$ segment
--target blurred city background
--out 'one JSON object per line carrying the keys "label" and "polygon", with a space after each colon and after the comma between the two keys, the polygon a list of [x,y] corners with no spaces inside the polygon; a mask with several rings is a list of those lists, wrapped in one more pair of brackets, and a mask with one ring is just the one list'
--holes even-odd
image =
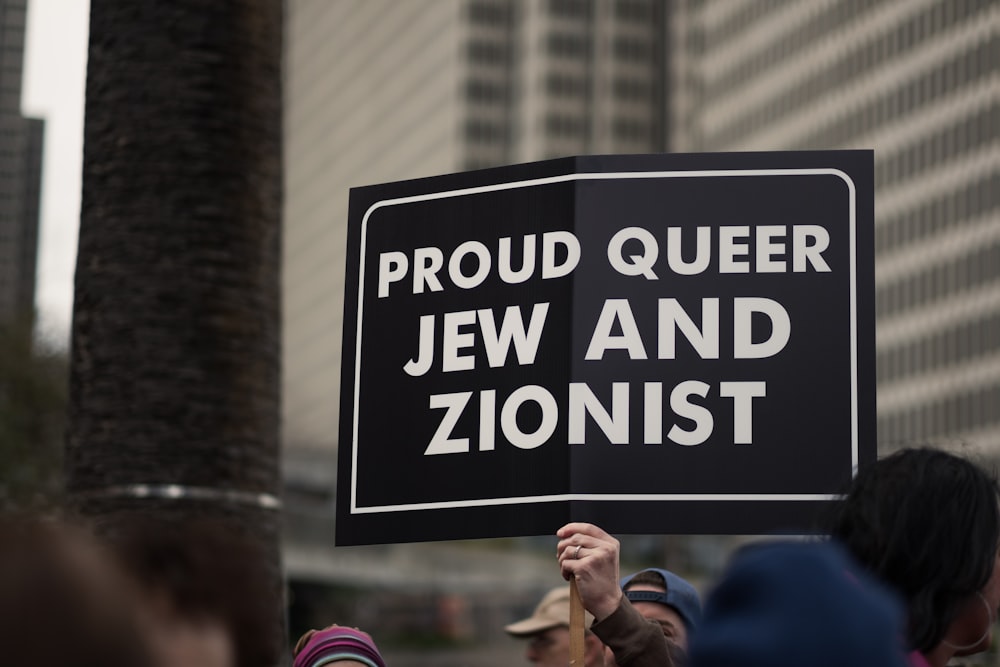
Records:
{"label": "blurred city background", "polygon": [[[586,154],[870,148],[875,150],[878,443],[880,455],[909,444],[936,444],[971,454],[991,466],[1000,461],[1000,7],[996,0],[287,0],[284,75],[285,184],[283,269],[282,431],[285,529],[282,552],[288,584],[290,636],[334,621],[371,630],[394,665],[499,665],[522,661],[520,644],[503,636],[502,625],[528,613],[543,591],[559,582],[552,537],[339,549],[333,543],[342,309],[348,189],[355,186],[563,156]],[[51,295],[62,290],[66,310],[72,298],[72,250],[78,209],[58,220],[46,217],[79,202],[79,181],[54,181],[55,167],[80,172],[79,136],[66,155],[52,151],[50,113],[74,116],[82,129],[82,98],[55,109],[21,98],[25,75],[26,34],[39,35],[29,60],[56,48],[40,31],[74,20],[85,39],[86,15],[79,0],[0,0],[0,405],[0,497],[11,503],[39,495],[58,496],[65,400],[69,315]],[[623,539],[627,566],[659,564],[704,581],[718,573],[733,545],[733,538],[637,536]],[[60,51],[55,68],[83,73],[87,43],[78,52]],[[45,258],[46,242],[69,254],[61,268]],[[45,283],[47,298],[36,297],[36,283]]]}

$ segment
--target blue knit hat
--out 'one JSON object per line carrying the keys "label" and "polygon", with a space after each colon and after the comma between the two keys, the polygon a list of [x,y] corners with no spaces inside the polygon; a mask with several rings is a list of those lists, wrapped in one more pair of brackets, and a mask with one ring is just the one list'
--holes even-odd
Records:
{"label": "blue knit hat", "polygon": [[[701,604],[699,596],[696,590],[689,582],[668,570],[655,568],[649,568],[627,576],[621,580],[621,586],[627,598],[632,602],[656,602],[672,608],[679,614],[689,633],[693,632],[701,619]],[[651,591],[629,591],[625,589],[632,579],[643,572],[655,572],[663,578],[666,588],[666,593]]]}
{"label": "blue knit hat", "polygon": [[902,606],[890,592],[861,571],[840,547],[832,543],[779,542],[748,547],[737,553],[719,584],[707,600],[701,626],[691,642],[689,653],[691,667],[846,667],[906,667]]}

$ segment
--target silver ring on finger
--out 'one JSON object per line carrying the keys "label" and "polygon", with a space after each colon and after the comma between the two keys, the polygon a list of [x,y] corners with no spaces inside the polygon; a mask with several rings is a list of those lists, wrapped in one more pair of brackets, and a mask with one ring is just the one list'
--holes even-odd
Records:
{"label": "silver ring on finger", "polygon": [[573,556],[574,559],[579,559],[582,546],[583,545],[577,545]]}

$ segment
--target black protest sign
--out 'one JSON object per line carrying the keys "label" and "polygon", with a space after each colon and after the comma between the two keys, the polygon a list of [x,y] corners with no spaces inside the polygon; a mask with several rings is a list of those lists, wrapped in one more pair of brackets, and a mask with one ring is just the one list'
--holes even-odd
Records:
{"label": "black protest sign", "polygon": [[579,157],[353,189],[351,193],[342,383],[337,525],[337,543],[353,544],[547,534],[569,520],[590,521],[616,533],[745,533],[807,529],[816,514],[848,482],[855,467],[874,460],[873,156],[870,151]]}

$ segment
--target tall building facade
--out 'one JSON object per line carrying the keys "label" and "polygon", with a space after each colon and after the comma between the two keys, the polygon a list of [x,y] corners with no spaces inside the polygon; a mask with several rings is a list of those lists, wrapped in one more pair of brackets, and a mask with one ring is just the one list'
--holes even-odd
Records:
{"label": "tall building facade", "polygon": [[468,30],[460,56],[466,61],[462,94],[463,167],[469,169],[571,155],[603,153],[638,153],[666,150],[666,4],[653,0],[468,0],[462,7],[464,29]]}
{"label": "tall building facade", "polygon": [[672,66],[672,138],[676,150],[700,151],[873,148],[875,152],[878,435],[881,452],[910,443],[972,444],[994,457],[1000,457],[1000,4],[994,0],[683,0],[673,3],[671,33],[678,50]]}
{"label": "tall building facade", "polygon": [[314,475],[317,469],[306,452],[325,452],[336,446],[346,227],[349,187],[554,157],[592,153],[645,153],[667,149],[666,4],[656,0],[290,0],[286,68],[286,180],[284,302],[284,442],[303,456],[286,464],[291,474]]}
{"label": "tall building facade", "polygon": [[[461,166],[459,121],[461,4],[455,0],[398,2],[394,0],[292,0],[288,3],[285,90],[285,218],[283,286],[284,443],[287,449],[325,457],[336,444],[338,428],[339,374],[349,187],[447,172]],[[302,464],[302,474],[308,476],[321,468],[309,461]],[[294,475],[294,459],[285,467]]]}
{"label": "tall building facade", "polygon": [[285,310],[285,442],[328,450],[336,444],[344,241],[348,190],[352,186],[573,154],[639,152],[875,148],[876,191],[878,436],[882,449],[913,442],[990,443],[1000,452],[1000,150],[998,143],[1000,3],[987,0],[413,0],[291,0],[287,72],[287,176]]}
{"label": "tall building facade", "polygon": [[[341,309],[348,190],[353,186],[545,158],[586,153],[874,148],[876,164],[876,264],[878,435],[882,450],[917,442],[982,444],[1000,452],[1000,102],[1000,3],[987,0],[411,0],[290,0],[286,90],[285,441],[289,447],[330,453],[337,443]],[[301,472],[308,476],[320,469],[308,463]]]}
{"label": "tall building facade", "polygon": [[[284,434],[290,543],[284,559],[299,599],[308,598],[307,581],[346,581],[363,586],[388,575],[390,587],[438,578],[441,591],[475,578],[457,561],[405,551],[332,550],[329,538],[337,440],[347,211],[350,187],[504,164],[577,154],[861,148],[875,149],[878,429],[880,452],[913,442],[970,442],[1000,458],[1000,206],[1000,2],[988,0],[289,0],[285,86],[286,164],[284,303]],[[505,578],[507,593],[525,589],[528,566],[507,570],[499,563],[490,572]],[[719,555],[719,546],[705,541],[699,562]],[[431,568],[415,574],[400,564]]]}
{"label": "tall building facade", "polygon": [[0,324],[18,318],[32,318],[34,309],[34,301],[40,195],[42,143],[44,130],[44,121],[22,117],[20,108],[26,20],[26,0],[0,0]]}
{"label": "tall building facade", "polygon": [[[665,150],[666,116],[664,3],[650,0],[289,0],[285,87],[285,172],[283,432],[287,537],[283,557],[290,581],[292,633],[345,615],[329,600],[331,581],[369,590],[358,624],[378,624],[384,636],[405,625],[413,633],[429,627],[471,647],[466,653],[437,656],[434,664],[503,665],[521,660],[521,647],[502,634],[502,627],[514,614],[527,613],[556,575],[549,554],[469,554],[448,545],[394,545],[390,548],[332,549],[332,501],[338,433],[341,338],[348,201],[350,187],[560,156],[598,152],[648,152]],[[377,588],[390,591],[418,590],[421,608],[400,621],[405,602],[369,592]],[[390,655],[392,664],[429,664],[426,658],[410,663],[405,655]]]}

